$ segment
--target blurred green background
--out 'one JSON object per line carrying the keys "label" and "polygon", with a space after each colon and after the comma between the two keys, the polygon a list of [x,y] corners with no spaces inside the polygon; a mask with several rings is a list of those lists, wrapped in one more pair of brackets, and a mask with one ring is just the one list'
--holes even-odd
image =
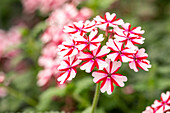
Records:
{"label": "blurred green background", "polygon": [[[116,13],[118,17],[123,19],[125,22],[129,22],[133,26],[141,26],[145,31],[144,37],[146,42],[140,46],[145,48],[149,56],[148,58],[151,62],[152,67],[149,72],[141,70],[137,73],[129,69],[128,64],[123,64],[121,70],[121,74],[125,75],[129,78],[124,88],[120,88],[116,87],[113,94],[109,96],[105,93],[100,95],[98,106],[96,113],[140,113],[145,110],[146,106],[151,105],[155,99],[159,99],[162,92],[170,91],[170,0],[89,0],[81,2],[78,6],[78,8],[85,6],[92,9],[94,13],[93,17],[99,14],[103,16],[105,12]],[[40,35],[46,27],[43,23],[47,17],[42,15],[37,12],[34,17],[25,17],[20,0],[0,0],[0,29],[8,30],[11,26],[22,22],[26,23],[29,27],[21,30],[23,36],[22,41],[19,47],[22,52],[19,57],[17,57],[13,60],[13,64],[23,60],[27,68],[21,72],[17,72],[13,69],[7,70],[0,68],[1,71],[5,72],[7,80],[14,78],[9,86],[6,88],[8,93],[6,97],[0,98],[0,112],[21,112],[29,113],[41,111],[52,111],[58,113],[62,111],[69,111],[75,113],[89,113],[88,111],[92,102],[95,88],[95,83],[92,82],[92,77],[84,72],[78,70],[78,74],[82,76],[78,76],[63,89],[56,88],[54,83],[48,89],[44,90],[37,86],[37,73],[42,69],[38,64],[38,58],[41,54],[42,44],[40,40]],[[3,60],[1,58],[0,63],[2,64]]]}

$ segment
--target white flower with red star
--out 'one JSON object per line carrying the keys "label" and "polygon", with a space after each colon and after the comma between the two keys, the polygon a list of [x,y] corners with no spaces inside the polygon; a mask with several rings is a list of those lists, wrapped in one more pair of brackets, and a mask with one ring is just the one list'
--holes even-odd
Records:
{"label": "white flower with red star", "polygon": [[161,101],[157,100],[155,100],[153,105],[152,106],[155,110],[156,108],[156,112],[154,113],[163,113],[168,110],[170,110],[170,93],[168,90],[166,93],[162,93],[161,96]]}
{"label": "white flower with red star", "polygon": [[58,46],[59,50],[58,54],[63,57],[64,56],[70,56],[71,57],[78,54],[78,52],[79,52],[77,47],[76,46],[77,42],[76,42],[72,39],[65,41],[62,43],[63,44]]}
{"label": "white flower with red star", "polygon": [[121,25],[123,29],[119,28],[121,31],[122,29],[124,33],[128,33],[137,35],[141,35],[144,34],[145,31],[140,29],[142,28],[139,26],[140,27],[135,27],[131,28],[131,24],[129,23],[125,23]]}
{"label": "white flower with red star", "polygon": [[93,30],[95,31],[91,31],[90,35],[87,37],[83,36],[79,36],[76,38],[75,39],[76,43],[77,41],[77,46],[76,47],[80,50],[88,49],[88,50],[92,51],[97,48],[100,43],[104,40],[103,35],[103,34],[98,35],[98,30]]}
{"label": "white flower with red star", "polygon": [[94,19],[96,22],[96,26],[104,30],[105,30],[109,27],[114,27],[118,25],[122,25],[124,23],[122,19],[116,19],[116,14],[115,13],[111,14],[108,12],[106,12],[104,16],[104,18],[100,16],[96,16]]}
{"label": "white flower with red star", "polygon": [[134,60],[128,56],[130,55],[132,55],[136,52],[135,51],[133,48],[129,48],[125,47],[124,49],[123,44],[124,43],[121,43],[115,40],[111,39],[109,39],[109,40],[106,44],[108,48],[112,51],[108,56],[107,54],[107,58],[111,59],[113,61],[121,60],[119,61],[124,62],[128,62]]}
{"label": "white flower with red star", "polygon": [[96,71],[92,73],[93,78],[94,77],[93,81],[96,83],[98,83],[102,81],[100,89],[103,94],[106,91],[109,95],[113,92],[114,88],[113,84],[118,85],[116,86],[122,87],[124,86],[124,82],[128,81],[127,80],[127,77],[122,75],[118,73],[116,73],[119,69],[121,66],[121,62],[119,61],[113,62],[107,58],[106,57],[106,62],[108,65],[107,67],[102,70]]}
{"label": "white flower with red star", "polygon": [[89,22],[91,21],[82,22],[84,21],[77,21],[79,22],[75,22],[71,25],[65,26],[63,31],[66,33],[68,33],[72,35],[79,35],[83,36],[85,32],[86,33],[92,31],[94,28],[95,22],[93,21]]}
{"label": "white flower with red star", "polygon": [[144,38],[141,36],[133,34],[126,32],[124,32],[124,30],[117,29],[119,28],[117,26],[115,29],[116,34],[115,32],[114,38],[115,37],[117,41],[124,43],[125,43],[125,47],[130,47],[128,48],[135,46],[135,44],[143,44],[145,39],[146,38]]}
{"label": "white flower with red star", "polygon": [[141,113],[169,113],[170,111],[170,93],[168,90],[166,93],[162,93],[161,96],[161,100],[162,101],[156,100],[153,102],[155,103],[150,106],[146,107],[146,110]]}
{"label": "white flower with red star", "polygon": [[67,57],[62,61],[60,66],[58,68],[59,71],[63,71],[63,73],[61,73],[57,80],[61,82],[59,83],[62,84],[66,82],[67,80],[70,81],[76,76],[77,70],[76,72],[76,68],[81,62],[81,60],[79,60],[75,57],[77,56],[72,56],[74,57]]}
{"label": "white flower with red star", "polygon": [[103,57],[107,55],[110,51],[111,50],[107,49],[107,46],[104,46],[100,49],[101,46],[99,45],[97,49],[96,49],[91,52],[81,52],[79,58],[80,60],[87,61],[83,63],[80,68],[81,70],[85,70],[88,74],[89,73],[93,70],[96,65],[97,69],[101,70],[105,67],[107,67],[107,64],[103,58]]}
{"label": "white flower with red star", "polygon": [[129,62],[129,67],[135,71],[136,72],[140,71],[139,70],[138,68],[140,68],[146,71],[149,71],[148,68],[151,68],[150,62],[147,60],[146,59],[148,56],[149,55],[145,53],[145,49],[143,48],[140,49],[135,51],[137,52],[130,57],[134,60]]}

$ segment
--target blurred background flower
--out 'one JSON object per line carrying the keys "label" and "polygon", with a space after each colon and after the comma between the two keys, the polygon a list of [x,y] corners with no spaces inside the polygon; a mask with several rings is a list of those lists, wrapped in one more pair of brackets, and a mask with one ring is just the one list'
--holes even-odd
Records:
{"label": "blurred background flower", "polygon": [[121,75],[127,75],[128,79],[124,88],[118,88],[115,85],[115,89],[112,95],[108,95],[105,93],[101,95],[96,113],[142,113],[146,107],[152,105],[154,100],[159,99],[162,92],[170,91],[170,50],[169,52],[170,44],[170,0],[89,0],[0,0],[0,78],[0,112],[27,112],[52,111],[60,113],[61,111],[79,113],[89,113],[90,107],[94,92],[95,86],[92,80],[94,78],[90,75],[77,69],[77,77],[70,83],[68,82],[62,86],[57,83],[55,77],[60,74],[55,68],[61,63],[56,53],[58,53],[57,46],[62,43],[67,35],[63,33],[63,26],[80,20],[84,20],[92,18],[98,15],[104,15],[105,12],[116,13],[118,18],[122,18],[126,22],[131,23],[131,27],[141,26],[145,32],[144,37],[146,42],[140,47],[144,47],[149,55],[148,59],[151,61],[152,67],[148,73],[140,69],[138,73],[136,73],[132,70],[129,69],[128,64],[122,64],[124,65],[121,69]]}

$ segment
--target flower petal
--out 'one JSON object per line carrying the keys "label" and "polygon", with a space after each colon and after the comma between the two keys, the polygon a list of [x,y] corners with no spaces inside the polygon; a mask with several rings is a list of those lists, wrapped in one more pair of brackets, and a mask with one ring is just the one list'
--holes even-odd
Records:
{"label": "flower petal", "polygon": [[103,71],[96,71],[92,73],[93,78],[94,77],[93,81],[96,83],[99,83],[103,78],[107,77],[107,73],[106,73]]}
{"label": "flower petal", "polygon": [[90,60],[88,61],[83,63],[80,68],[81,70],[85,70],[88,74],[89,73],[92,71],[92,66],[93,68],[94,61]]}
{"label": "flower petal", "polygon": [[106,80],[102,82],[101,87],[100,89],[103,94],[106,90],[107,94],[110,94],[108,95],[112,94],[114,88],[113,87],[113,83],[111,82],[111,78],[107,78]]}
{"label": "flower petal", "polygon": [[119,61],[117,62],[112,62],[112,65],[111,68],[112,66],[111,73],[114,73],[118,71],[118,70],[121,66],[121,62]]}
{"label": "flower petal", "polygon": [[136,72],[140,71],[139,70],[137,67],[136,63],[134,62],[136,61],[130,61],[129,63],[129,67],[135,71]]}
{"label": "flower petal", "polygon": [[106,47],[108,46],[103,46],[100,50],[98,54],[95,56],[99,57],[103,57],[107,55],[110,51],[111,50]]}
{"label": "flower petal", "polygon": [[110,61],[116,61],[116,60],[119,55],[119,53],[109,53],[111,54],[107,55],[107,58],[112,60]]}
{"label": "flower petal", "polygon": [[117,86],[122,87],[124,86],[124,82],[128,81],[127,80],[127,77],[119,74],[114,74],[110,76],[114,79],[114,82]]}

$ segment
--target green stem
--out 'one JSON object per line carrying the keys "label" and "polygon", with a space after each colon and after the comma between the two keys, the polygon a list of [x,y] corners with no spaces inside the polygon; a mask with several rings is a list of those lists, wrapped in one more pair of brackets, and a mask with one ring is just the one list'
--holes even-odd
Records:
{"label": "green stem", "polygon": [[100,83],[97,83],[95,93],[93,100],[92,108],[91,113],[94,113],[96,107],[98,102],[100,91]]}

